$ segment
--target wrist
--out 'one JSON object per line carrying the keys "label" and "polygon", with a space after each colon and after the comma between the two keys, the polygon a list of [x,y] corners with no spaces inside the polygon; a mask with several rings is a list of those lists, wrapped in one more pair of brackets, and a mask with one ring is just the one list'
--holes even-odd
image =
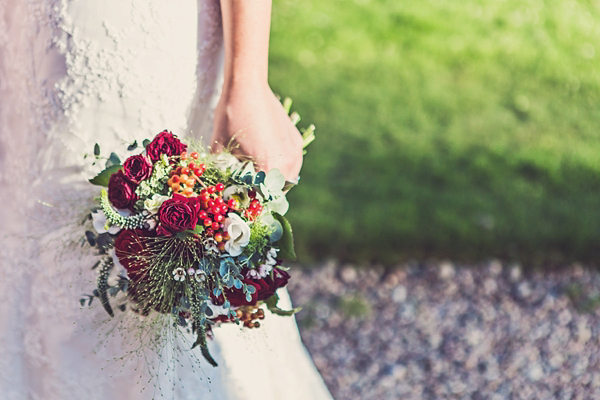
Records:
{"label": "wrist", "polygon": [[244,96],[248,95],[254,98],[261,96],[271,90],[267,80],[253,75],[235,75],[225,77],[222,90],[221,99],[228,100],[234,97]]}

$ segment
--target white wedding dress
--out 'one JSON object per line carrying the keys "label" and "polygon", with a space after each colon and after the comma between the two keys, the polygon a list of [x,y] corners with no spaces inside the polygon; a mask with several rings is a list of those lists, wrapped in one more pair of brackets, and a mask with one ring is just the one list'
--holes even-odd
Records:
{"label": "white wedding dress", "polygon": [[[215,337],[208,345],[220,367],[213,368],[200,357],[200,363],[164,358],[109,362],[123,354],[136,337],[130,331],[106,333],[111,320],[97,328],[95,321],[109,319],[100,308],[79,307],[79,297],[93,289],[94,272],[90,268],[96,260],[82,240],[82,218],[99,190],[85,181],[96,171],[84,157],[97,142],[104,155],[121,151],[136,139],[138,143],[167,128],[183,137],[191,131],[196,138],[210,135],[212,111],[217,100],[222,66],[222,37],[218,0],[0,0],[0,398],[7,400],[84,400],[172,398],[177,399],[331,399],[330,395],[301,342],[294,319],[268,314],[261,329],[243,330],[232,324],[215,328]],[[291,306],[284,290],[283,302]]]}

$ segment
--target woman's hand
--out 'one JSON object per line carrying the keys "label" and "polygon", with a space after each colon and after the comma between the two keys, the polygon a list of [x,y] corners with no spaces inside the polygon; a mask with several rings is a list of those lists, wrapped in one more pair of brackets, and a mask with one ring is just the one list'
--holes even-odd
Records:
{"label": "woman's hand", "polygon": [[302,137],[281,104],[267,84],[255,84],[242,82],[225,86],[219,102],[215,111],[215,119],[212,140],[212,150],[218,152],[225,148],[231,149],[233,154],[250,156],[256,164],[258,169],[267,171],[274,168],[279,169],[288,180],[296,182],[302,165]]}

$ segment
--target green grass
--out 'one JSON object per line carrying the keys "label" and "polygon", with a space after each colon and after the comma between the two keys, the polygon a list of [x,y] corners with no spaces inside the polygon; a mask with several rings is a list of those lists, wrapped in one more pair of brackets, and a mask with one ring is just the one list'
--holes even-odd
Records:
{"label": "green grass", "polygon": [[587,260],[600,255],[600,7],[599,1],[481,1],[315,0],[276,0],[274,5],[269,76],[275,90],[294,99],[294,107],[308,121],[317,125],[317,139],[308,149],[300,187],[290,192],[292,222],[301,259],[305,261],[332,256],[344,259],[393,262],[407,258],[449,257],[455,259],[480,259],[494,256],[532,261],[574,259]]}

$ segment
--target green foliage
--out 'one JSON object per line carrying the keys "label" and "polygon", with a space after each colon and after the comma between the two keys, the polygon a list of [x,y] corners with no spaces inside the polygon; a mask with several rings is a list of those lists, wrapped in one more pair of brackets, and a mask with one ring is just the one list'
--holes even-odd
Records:
{"label": "green foliage", "polygon": [[251,256],[255,253],[262,253],[265,247],[268,243],[268,236],[271,234],[272,230],[269,226],[262,224],[258,221],[256,221],[250,225],[251,233],[248,245],[244,249],[244,253],[249,256]]}
{"label": "green foliage", "polygon": [[359,295],[355,295],[353,296],[339,297],[337,304],[338,309],[347,317],[352,318],[364,318],[372,312],[372,308],[366,299]]}
{"label": "green foliage", "polygon": [[296,260],[296,256],[294,248],[294,240],[291,226],[287,219],[281,215],[277,213],[273,213],[273,217],[281,223],[283,230],[283,235],[275,244],[280,250],[278,254],[278,258],[285,260]]}
{"label": "green foliage", "polygon": [[274,314],[282,316],[290,316],[295,314],[302,310],[300,309],[302,308],[295,308],[291,310],[284,310],[278,307],[277,304],[279,300],[278,294],[274,294],[274,295],[268,298],[265,302],[266,305],[269,311],[270,311]]}
{"label": "green foliage", "polygon": [[294,98],[294,108],[319,127],[319,137],[305,158],[300,187],[288,195],[292,206],[288,216],[294,227],[300,259],[332,257],[393,262],[410,257],[443,257],[478,259],[494,256],[538,261],[550,259],[589,259],[599,255],[600,234],[600,138],[598,134],[600,91],[600,37],[598,4],[586,1],[536,2],[532,0],[492,2],[478,0],[405,2],[390,0],[353,1],[281,0],[274,7],[270,62],[270,81],[276,91]]}
{"label": "green foliage", "polygon": [[88,181],[91,183],[100,186],[107,187],[111,176],[115,173],[119,171],[122,167],[121,165],[113,165],[108,167],[101,172],[93,178]]}

